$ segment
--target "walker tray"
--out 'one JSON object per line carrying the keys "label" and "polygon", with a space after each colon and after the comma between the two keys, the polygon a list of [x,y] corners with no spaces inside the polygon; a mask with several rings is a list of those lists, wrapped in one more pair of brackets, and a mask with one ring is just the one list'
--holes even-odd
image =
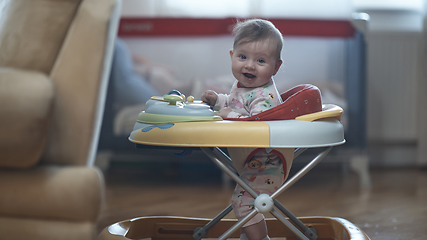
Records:
{"label": "walker tray", "polygon": [[[148,145],[184,147],[246,147],[277,148],[322,147],[339,145],[344,143],[344,129],[339,119],[343,111],[340,107],[331,104],[322,106],[322,111],[299,116],[294,119],[265,121],[237,121],[225,120],[215,115],[208,105],[201,102],[192,102],[184,101],[178,96],[169,97],[165,94],[164,98],[154,97],[146,103],[146,110],[140,113],[128,140],[134,143]],[[297,112],[298,106],[294,106]]]}

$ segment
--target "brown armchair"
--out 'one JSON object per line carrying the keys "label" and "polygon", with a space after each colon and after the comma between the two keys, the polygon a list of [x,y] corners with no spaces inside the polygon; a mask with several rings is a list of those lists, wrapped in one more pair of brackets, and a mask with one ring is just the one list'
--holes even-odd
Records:
{"label": "brown armchair", "polygon": [[94,238],[96,234],[96,223],[104,198],[104,181],[101,173],[93,166],[97,148],[113,49],[120,12],[120,0],[0,0],[0,239],[77,239],[81,240]]}

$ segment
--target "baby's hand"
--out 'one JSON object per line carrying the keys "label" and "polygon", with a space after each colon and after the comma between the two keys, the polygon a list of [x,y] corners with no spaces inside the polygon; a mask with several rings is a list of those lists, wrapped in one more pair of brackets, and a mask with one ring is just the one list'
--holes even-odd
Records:
{"label": "baby's hand", "polygon": [[211,90],[207,90],[202,94],[201,99],[202,101],[207,103],[211,106],[214,106],[216,103],[218,96],[218,94],[214,91]]}
{"label": "baby's hand", "polygon": [[223,108],[215,114],[223,118],[227,118],[228,114],[232,111],[230,108],[227,107]]}

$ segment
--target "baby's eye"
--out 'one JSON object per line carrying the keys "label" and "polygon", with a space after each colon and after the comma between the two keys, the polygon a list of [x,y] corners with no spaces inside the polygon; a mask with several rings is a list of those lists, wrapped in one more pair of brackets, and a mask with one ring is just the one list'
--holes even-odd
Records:
{"label": "baby's eye", "polygon": [[242,59],[246,59],[246,56],[244,55],[239,55],[239,58]]}
{"label": "baby's eye", "polygon": [[264,63],[266,62],[262,59],[259,59],[258,62],[262,64],[263,63]]}

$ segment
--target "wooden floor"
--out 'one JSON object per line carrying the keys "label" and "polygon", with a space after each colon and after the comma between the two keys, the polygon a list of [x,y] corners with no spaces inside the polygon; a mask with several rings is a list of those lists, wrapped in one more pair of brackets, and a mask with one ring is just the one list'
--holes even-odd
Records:
{"label": "wooden floor", "polygon": [[[373,186],[369,189],[359,189],[357,175],[350,172],[343,175],[339,168],[318,167],[311,172],[280,196],[278,200],[297,216],[331,216],[344,218],[352,222],[365,231],[372,240],[416,240],[427,239],[427,170],[405,169],[371,170],[371,175]],[[162,167],[150,166],[144,166],[133,164],[123,164],[113,165],[104,173],[107,185],[106,192],[106,204],[99,221],[99,230],[115,222],[141,216],[179,216],[212,218],[230,203],[233,186],[221,186],[221,174],[214,170],[211,174],[201,171],[201,176],[193,176],[190,171],[181,170],[178,174],[176,169],[181,167],[173,163],[166,164]],[[226,218],[234,218],[232,213]]]}

